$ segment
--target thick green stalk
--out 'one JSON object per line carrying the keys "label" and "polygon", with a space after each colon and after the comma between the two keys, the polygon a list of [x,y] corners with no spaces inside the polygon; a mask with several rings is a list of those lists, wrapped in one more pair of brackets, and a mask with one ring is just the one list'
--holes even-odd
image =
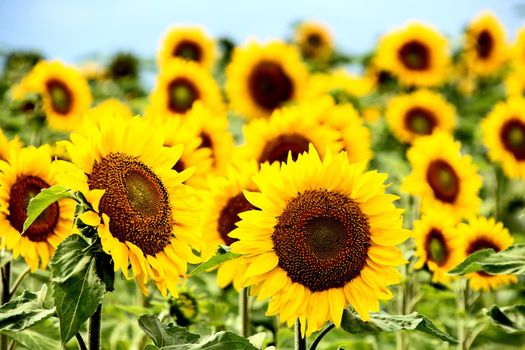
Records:
{"label": "thick green stalk", "polygon": [[[1,306],[10,301],[11,294],[10,291],[10,284],[11,266],[11,262],[7,262],[1,269],[1,275],[2,287],[1,300]],[[0,336],[0,350],[7,350],[8,346],[9,338],[5,335]]]}
{"label": "thick green stalk", "polygon": [[89,350],[100,350],[101,323],[102,315],[102,303],[100,303],[95,312],[89,319]]}
{"label": "thick green stalk", "polygon": [[242,336],[246,338],[250,336],[250,318],[248,301],[249,299],[248,288],[243,288],[239,295],[239,311],[241,319],[241,332]]}

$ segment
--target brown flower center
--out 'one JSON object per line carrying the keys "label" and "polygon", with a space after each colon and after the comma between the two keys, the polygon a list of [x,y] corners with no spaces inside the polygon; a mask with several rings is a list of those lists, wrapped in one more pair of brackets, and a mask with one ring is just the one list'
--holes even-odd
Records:
{"label": "brown flower center", "polygon": [[219,216],[217,228],[220,236],[225,243],[228,246],[238,240],[230,237],[227,235],[236,228],[236,224],[240,219],[238,214],[255,208],[252,204],[248,202],[243,193],[241,192],[228,200],[226,204],[221,211]]}
{"label": "brown flower center", "polygon": [[291,152],[292,158],[295,162],[300,154],[308,151],[310,140],[299,134],[290,134],[288,135],[281,135],[267,142],[261,153],[259,160],[259,164],[266,162],[272,163],[276,161],[282,162],[286,162],[288,158],[288,153]]}
{"label": "brown flower center", "polygon": [[478,55],[481,59],[487,59],[491,56],[494,45],[494,40],[491,33],[487,30],[482,30],[479,34],[476,41],[476,51]]}
{"label": "brown flower center", "polygon": [[[29,202],[32,198],[39,194],[41,190],[50,187],[44,180],[39,177],[33,176],[20,176],[16,181],[11,188],[9,196],[9,213],[8,220],[13,227],[20,232],[22,232],[24,223],[27,218],[27,210]],[[55,202],[43,211],[25,232],[24,235],[30,240],[34,242],[41,242],[46,240],[48,236],[52,234],[59,220],[59,205]]]}
{"label": "brown flower center", "polygon": [[436,118],[432,111],[422,107],[414,107],[407,112],[405,116],[405,128],[416,134],[423,135],[428,135],[432,133],[437,124]]}
{"label": "brown flower center", "polygon": [[449,250],[447,244],[445,240],[442,232],[438,229],[432,228],[428,234],[426,238],[425,244],[425,248],[428,260],[435,262],[439,266],[443,266],[446,262],[448,258],[449,254]]}
{"label": "brown flower center", "polygon": [[190,109],[195,101],[199,99],[199,92],[197,88],[192,81],[184,77],[178,77],[171,81],[168,85],[167,89],[168,97],[168,107],[172,112],[177,113],[184,113]]}
{"label": "brown flower center", "polygon": [[407,68],[411,70],[427,70],[430,66],[430,51],[428,47],[423,43],[417,40],[413,40],[404,44],[400,49],[398,54],[401,61],[405,66]]}
{"label": "brown flower center", "polygon": [[[466,251],[467,255],[470,255],[480,250],[485,249],[492,249],[496,252],[498,252],[502,249],[493,242],[484,237],[480,237],[475,240],[469,243],[469,244]],[[483,271],[482,271],[475,272],[480,275],[486,277],[491,275]]]}
{"label": "brown flower center", "polygon": [[52,107],[55,112],[63,115],[67,114],[71,111],[73,104],[73,95],[71,91],[67,85],[63,81],[56,79],[51,79],[46,82],[46,90],[50,97]]}
{"label": "brown flower center", "polygon": [[279,218],[272,237],[275,252],[279,258],[279,266],[286,271],[293,282],[299,283],[313,291],[319,291],[341,287],[359,275],[365,263],[370,242],[370,229],[367,216],[363,214],[357,203],[343,194],[324,190],[308,190],[289,201]]}
{"label": "brown flower center", "polygon": [[435,198],[441,201],[449,203],[454,203],[459,194],[460,188],[460,181],[458,175],[449,163],[443,160],[434,160],[429,164],[426,175],[427,183],[429,184],[433,191]]}
{"label": "brown flower center", "polygon": [[188,40],[181,40],[176,46],[173,51],[173,56],[182,58],[188,60],[198,62],[202,61],[202,50],[200,46],[196,43],[192,41]]}
{"label": "brown flower center", "polygon": [[315,33],[312,33],[307,36],[307,41],[308,45],[314,48],[317,48],[321,46],[323,42],[323,40],[321,36],[319,34]]}
{"label": "brown flower center", "polygon": [[88,181],[89,189],[101,189],[106,190],[100,201],[100,210],[109,216],[110,220],[109,226],[111,234],[122,242],[128,241],[139,247],[145,254],[154,255],[163,250],[173,236],[172,230],[173,222],[168,194],[162,182],[151,169],[137,158],[121,153],[110,153],[99,162],[95,163]]}
{"label": "brown flower center", "polygon": [[261,61],[253,68],[248,78],[249,91],[251,96],[259,106],[266,110],[271,111],[281,106],[292,98],[294,86],[290,78],[279,63],[270,61]]}
{"label": "brown flower center", "polygon": [[503,145],[506,150],[513,154],[513,155],[517,160],[521,161],[525,160],[525,124],[521,120],[517,119],[509,119],[502,127],[500,133],[500,138]]}

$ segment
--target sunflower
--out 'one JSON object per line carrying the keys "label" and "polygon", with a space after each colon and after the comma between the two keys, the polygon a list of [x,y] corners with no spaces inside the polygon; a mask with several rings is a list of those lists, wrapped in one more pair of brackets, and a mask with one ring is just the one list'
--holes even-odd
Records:
{"label": "sunflower", "polygon": [[339,69],[327,74],[325,73],[320,73],[312,74],[309,79],[308,82],[305,99],[317,98],[324,95],[338,93],[343,93],[351,97],[359,98],[372,93],[374,86],[374,82],[369,77],[354,75],[343,69]]}
{"label": "sunflower", "polygon": [[418,269],[426,265],[433,274],[432,281],[437,283],[448,284],[452,278],[446,273],[451,269],[461,262],[460,242],[453,232],[455,222],[449,217],[440,212],[434,211],[425,215],[414,223],[413,237],[415,238],[416,250],[415,255],[419,258],[414,268]]}
{"label": "sunflower", "polygon": [[481,15],[472,21],[468,26],[465,35],[464,58],[469,70],[476,74],[483,75],[489,75],[494,73],[501,68],[508,58],[508,45],[504,28],[495,16],[491,13],[486,12]]}
{"label": "sunflower", "polygon": [[267,162],[287,162],[289,151],[294,161],[302,152],[307,152],[310,142],[324,157],[324,152],[328,149],[337,152],[341,150],[341,133],[334,128],[327,124],[321,124],[322,114],[329,113],[334,104],[325,100],[319,100],[312,102],[304,102],[297,105],[276,110],[269,119],[256,119],[244,126],[243,131],[245,143],[239,150],[240,158],[247,160],[255,160],[260,164]]}
{"label": "sunflower", "polygon": [[195,62],[207,70],[212,70],[216,57],[216,46],[214,40],[208,36],[202,28],[194,27],[171,27],[164,37],[157,58],[158,64],[161,69],[173,63],[175,59],[182,59]]}
{"label": "sunflower", "polygon": [[482,123],[483,136],[485,145],[489,148],[489,157],[493,160],[500,163],[505,173],[511,178],[518,178],[525,179],[525,99],[521,97],[514,97],[495,105],[493,109]]}
{"label": "sunflower", "polygon": [[28,93],[35,92],[42,94],[44,110],[48,123],[52,128],[63,131],[73,131],[79,124],[83,115],[90,107],[92,100],[91,92],[88,84],[86,80],[76,68],[65,65],[58,61],[40,61],[33,69],[13,90],[13,98],[19,99]]}
{"label": "sunflower", "polygon": [[57,176],[60,170],[51,160],[51,152],[48,146],[37,148],[31,146],[26,148],[12,148],[8,157],[9,162],[0,161],[0,223],[2,242],[2,247],[12,251],[14,257],[22,256],[33,272],[39,267],[45,269],[58,244],[73,231],[73,219],[75,208],[75,202],[69,199],[60,200],[47,208],[23,234],[23,225],[27,217],[27,207],[30,199],[37,195],[41,190],[57,184]]}
{"label": "sunflower", "polygon": [[329,58],[333,51],[333,41],[332,36],[327,27],[319,23],[308,21],[304,21],[296,27],[294,35],[294,41],[298,46],[303,56],[303,57],[319,61],[324,61]]}
{"label": "sunflower", "polygon": [[200,101],[205,105],[218,113],[223,113],[225,109],[224,102],[219,87],[209,72],[194,62],[177,59],[162,70],[157,78],[157,82],[150,96],[150,104],[145,113],[148,116],[152,116],[155,118],[164,118],[180,116],[184,116],[192,107],[196,101]]}
{"label": "sunflower", "polygon": [[194,173],[186,182],[186,183],[197,188],[202,188],[206,187],[206,179],[213,167],[212,150],[207,147],[201,147],[203,139],[200,135],[201,131],[198,124],[187,120],[183,121],[179,118],[171,118],[159,125],[159,129],[164,131],[165,137],[164,146],[172,147],[179,144],[184,146],[182,155],[173,167],[177,172],[181,172],[187,169],[194,168]]}
{"label": "sunflower", "polygon": [[420,136],[432,134],[435,130],[441,130],[448,133],[452,132],[455,126],[455,109],[453,105],[446,101],[444,97],[440,94],[429,90],[419,90],[409,94],[399,95],[391,99],[388,103],[386,110],[386,119],[390,128],[396,137],[402,142],[411,143]]}
{"label": "sunflower", "polygon": [[276,166],[263,164],[259,173],[253,178],[261,193],[244,191],[247,200],[258,209],[241,214],[241,220],[230,236],[240,240],[232,244],[232,251],[241,254],[248,262],[244,285],[252,285],[251,292],[260,299],[271,297],[266,315],[279,315],[281,321],[290,325],[299,319],[303,328],[301,333],[308,335],[317,330],[329,319],[339,328],[343,311],[350,303],[364,321],[369,321],[369,311],[379,311],[378,299],[390,299],[393,295],[386,286],[400,282],[400,275],[395,266],[407,263],[396,245],[407,239],[410,233],[402,228],[401,209],[396,208],[392,202],[399,197],[384,193],[386,175],[375,172],[364,172],[364,164],[349,164],[347,155],[342,152],[336,155],[328,152],[322,162],[316,150],[311,146],[309,152],[298,156],[298,160]]}
{"label": "sunflower", "polygon": [[[202,252],[203,259],[208,260],[216,251],[219,245],[230,245],[237,240],[229,236],[229,233],[235,229],[242,213],[255,208],[246,198],[243,193],[244,190],[257,191],[257,188],[253,182],[252,177],[257,171],[259,166],[254,162],[246,162],[237,168],[229,167],[226,176],[218,176],[209,178],[209,193],[205,196],[205,200],[203,204],[203,230],[207,235],[206,239],[207,243]],[[225,262],[220,265],[217,274],[217,282],[220,288],[224,288],[232,282],[236,289],[240,290],[240,284],[243,273],[244,275],[246,262],[242,258]]]}
{"label": "sunflower", "polygon": [[397,77],[401,83],[406,85],[427,86],[436,86],[442,83],[449,64],[448,43],[444,36],[430,26],[418,23],[410,23],[404,28],[396,30],[383,36],[379,42],[375,58],[374,64],[378,69],[388,71]]}
{"label": "sunflower", "polygon": [[477,168],[469,155],[462,155],[460,150],[461,146],[459,142],[455,141],[452,136],[441,131],[437,131],[429,136],[423,136],[415,140],[412,147],[407,151],[407,157],[412,167],[412,171],[404,180],[401,188],[404,192],[421,197],[422,209],[423,214],[438,211],[458,221],[469,216],[477,214],[480,206],[480,200],[478,193],[482,184],[482,179],[477,173]]}
{"label": "sunflower", "polygon": [[371,148],[371,138],[370,131],[363,124],[363,122],[357,111],[352,105],[347,103],[335,105],[332,98],[325,96],[310,105],[313,107],[309,107],[306,103],[304,108],[313,110],[312,116],[318,119],[321,124],[326,125],[336,130],[340,133],[340,140],[342,144],[342,149],[347,153],[350,163],[363,162],[367,162],[371,160],[373,155]]}
{"label": "sunflower", "polygon": [[[97,227],[103,250],[113,258],[115,271],[120,269],[127,279],[135,278],[143,294],[149,294],[145,284],[151,279],[165,296],[168,290],[172,295],[177,295],[177,285],[180,277],[185,275],[188,262],[195,263],[199,261],[191,250],[199,248],[198,213],[195,209],[194,191],[182,183],[192,175],[190,169],[179,173],[172,169],[182,153],[182,146],[165,147],[162,133],[151,127],[147,120],[137,117],[127,119],[107,110],[103,113],[87,113],[80,131],[71,135],[71,141],[65,142],[73,164],[61,162],[62,170],[61,182],[71,188],[82,192],[92,204],[94,210],[81,214],[80,220],[89,225]],[[127,270],[131,264],[132,274]]]}
{"label": "sunflower", "polygon": [[0,160],[7,161],[10,154],[11,154],[11,150],[18,150],[22,148],[22,144],[18,136],[16,136],[11,140],[8,139],[4,134],[1,128],[0,130]]}
{"label": "sunflower", "polygon": [[[513,244],[513,240],[508,231],[501,222],[496,222],[495,218],[474,217],[467,223],[462,223],[458,225],[456,235],[463,240],[461,250],[463,260],[469,255],[479,250],[490,248],[498,252],[507,248]],[[499,286],[517,282],[517,277],[513,275],[491,275],[484,272],[476,272],[466,275],[472,288],[476,290],[481,290],[488,291],[494,289]]]}
{"label": "sunflower", "polygon": [[281,42],[275,41],[263,46],[255,42],[251,42],[244,47],[235,48],[232,59],[226,70],[226,91],[231,101],[232,110],[247,118],[269,117],[274,110],[290,102],[300,100],[303,96],[308,74],[306,66],[302,63],[300,55],[296,48]]}

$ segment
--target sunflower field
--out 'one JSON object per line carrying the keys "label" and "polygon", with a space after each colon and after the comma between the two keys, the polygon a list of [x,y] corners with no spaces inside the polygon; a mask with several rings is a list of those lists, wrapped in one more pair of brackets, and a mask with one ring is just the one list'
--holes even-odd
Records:
{"label": "sunflower field", "polygon": [[[27,349],[254,350],[258,349],[331,350],[525,349],[525,26],[512,36],[494,14],[486,11],[471,19],[453,41],[430,24],[412,20],[382,34],[369,54],[351,55],[339,48],[328,25],[308,20],[297,23],[287,39],[234,41],[226,37],[212,37],[203,27],[175,25],[161,34],[155,59],[140,58],[129,52],[116,52],[107,60],[71,65],[33,51],[2,51],[3,70],[0,81],[0,259],[1,274],[0,350]],[[139,78],[145,72],[156,76],[151,88]]]}

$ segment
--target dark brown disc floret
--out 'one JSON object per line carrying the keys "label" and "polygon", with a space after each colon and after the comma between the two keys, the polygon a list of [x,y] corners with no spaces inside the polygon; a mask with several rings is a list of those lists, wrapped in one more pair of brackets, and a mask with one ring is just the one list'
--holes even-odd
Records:
{"label": "dark brown disc floret", "polygon": [[285,163],[288,158],[288,153],[291,152],[292,158],[294,161],[298,159],[298,155],[308,151],[308,148],[311,141],[302,135],[293,133],[294,134],[286,134],[280,135],[266,143],[259,157],[259,164],[266,162],[272,163],[276,161]]}
{"label": "dark brown disc floret", "polygon": [[416,40],[412,40],[402,45],[398,52],[399,58],[406,68],[413,70],[425,70],[429,68],[431,63],[430,61],[431,57],[430,51],[426,44]]}
{"label": "dark brown disc floret", "polygon": [[248,86],[250,95],[258,106],[268,111],[271,111],[281,106],[292,98],[294,91],[294,87],[292,81],[281,65],[279,63],[271,61],[261,61],[253,67],[248,79]]}
{"label": "dark brown disc floret", "polygon": [[197,62],[201,62],[202,58],[202,50],[199,44],[193,41],[187,40],[181,40],[175,47],[173,50],[173,56],[182,58],[188,60]]}
{"label": "dark brown disc floret", "polygon": [[520,120],[516,118],[512,118],[504,123],[501,129],[500,134],[500,138],[504,148],[508,151],[519,161],[525,160],[525,124]]}
{"label": "dark brown disc floret", "polygon": [[[9,196],[9,211],[8,220],[13,227],[21,233],[23,230],[23,225],[27,217],[27,209],[30,199],[39,194],[42,189],[50,187],[49,184],[39,177],[26,175],[18,177],[11,188]],[[34,242],[41,242],[46,240],[53,232],[59,220],[59,205],[55,202],[45,209],[24,233],[27,238]]]}
{"label": "dark brown disc floret", "polygon": [[289,201],[279,218],[272,237],[275,252],[279,259],[279,266],[286,271],[293,282],[299,283],[313,291],[323,291],[328,289],[341,287],[359,275],[366,261],[368,249],[370,245],[370,228],[367,217],[354,200],[341,193],[324,190],[308,190]]}
{"label": "dark brown disc floret", "polygon": [[454,203],[459,195],[460,189],[460,180],[454,168],[446,161],[441,159],[431,161],[427,168],[426,178],[427,182],[431,188],[436,199],[448,203]]}
{"label": "dark brown disc floret", "polygon": [[450,254],[448,246],[441,230],[433,227],[427,235],[424,246],[426,251],[427,259],[434,262],[439,266],[445,265],[448,259],[449,254]]}
{"label": "dark brown disc floret", "polygon": [[405,128],[416,134],[423,135],[430,135],[433,131],[437,124],[437,120],[433,112],[426,108],[422,107],[414,107],[409,109],[405,115],[404,124],[405,124]]}
{"label": "dark brown disc floret", "polygon": [[108,215],[110,219],[109,227],[111,234],[123,243],[128,241],[139,247],[145,254],[154,255],[163,250],[173,237],[172,228],[174,224],[168,194],[161,180],[150,168],[137,158],[121,153],[110,153],[94,165],[88,181],[90,190],[101,189],[106,190],[100,201],[100,211]]}
{"label": "dark brown disc floret", "polygon": [[177,77],[170,82],[167,87],[168,101],[168,107],[172,112],[177,113],[184,113],[188,111],[192,106],[194,102],[200,98],[199,90],[192,81],[184,77]]}
{"label": "dark brown disc floret", "polygon": [[482,30],[477,37],[476,44],[476,51],[479,58],[484,59],[488,59],[491,55],[493,50],[494,44],[494,39],[491,33],[487,30]]}
{"label": "dark brown disc floret", "polygon": [[46,82],[46,89],[51,101],[52,108],[56,113],[64,115],[68,114],[71,110],[73,106],[73,95],[69,87],[63,81],[56,79],[51,79]]}
{"label": "dark brown disc floret", "polygon": [[236,224],[240,219],[238,215],[243,212],[254,209],[256,208],[247,200],[242,192],[228,199],[225,205],[221,211],[218,219],[217,228],[219,234],[222,239],[228,246],[238,240],[227,235],[236,228]]}

